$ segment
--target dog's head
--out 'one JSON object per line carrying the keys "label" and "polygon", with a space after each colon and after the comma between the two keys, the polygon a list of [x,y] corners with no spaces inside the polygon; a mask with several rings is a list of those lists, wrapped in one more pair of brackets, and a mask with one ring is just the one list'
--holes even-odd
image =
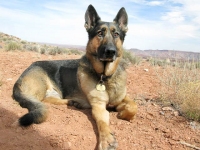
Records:
{"label": "dog's head", "polygon": [[127,26],[128,21],[128,17],[126,12],[124,8],[121,8],[114,19],[113,22],[107,22],[101,21],[101,19],[92,5],[89,5],[87,10],[85,14],[85,27],[87,31],[89,36],[89,40],[87,46],[87,50],[86,55],[91,62],[93,66],[97,73],[108,75],[112,75],[117,67],[118,64],[123,52],[122,45],[124,41],[125,35],[128,29]]}

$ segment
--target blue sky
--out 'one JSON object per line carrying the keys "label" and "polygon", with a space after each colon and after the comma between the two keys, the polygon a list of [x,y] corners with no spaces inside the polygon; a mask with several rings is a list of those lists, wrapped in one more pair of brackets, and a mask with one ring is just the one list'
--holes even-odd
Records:
{"label": "blue sky", "polygon": [[161,49],[176,50],[200,52],[200,0],[119,0],[92,0],[94,1],[84,0],[81,1],[77,0],[15,0],[0,0],[0,31],[9,34],[19,37],[24,40],[35,42],[43,42],[60,44],[81,45],[86,45],[87,41],[87,33],[84,27],[84,14],[89,4],[92,4],[96,9],[99,15],[103,21],[112,21],[121,7],[125,7],[129,17],[128,27],[129,29],[123,46],[128,49],[131,48],[137,48],[142,50],[151,49]]}

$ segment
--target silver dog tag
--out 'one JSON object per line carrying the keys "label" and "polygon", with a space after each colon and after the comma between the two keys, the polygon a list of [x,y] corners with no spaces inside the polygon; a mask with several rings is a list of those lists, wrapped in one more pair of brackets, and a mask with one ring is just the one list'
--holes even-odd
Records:
{"label": "silver dog tag", "polygon": [[100,83],[99,82],[96,86],[96,89],[99,91],[105,91],[106,89],[105,85]]}
{"label": "silver dog tag", "polygon": [[99,91],[105,91],[106,89],[105,84],[104,86],[103,75],[102,73],[100,80],[96,86],[96,89]]}

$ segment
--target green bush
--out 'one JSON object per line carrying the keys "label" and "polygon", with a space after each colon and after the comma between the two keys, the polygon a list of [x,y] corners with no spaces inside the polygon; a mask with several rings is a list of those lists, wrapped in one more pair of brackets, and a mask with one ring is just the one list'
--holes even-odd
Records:
{"label": "green bush", "polygon": [[151,65],[156,66],[163,66],[172,65],[172,62],[171,64],[170,59],[165,59],[153,58],[149,58],[148,61],[149,61]]}
{"label": "green bush", "polygon": [[51,55],[56,55],[57,51],[57,49],[55,48],[49,48],[48,50],[48,54]]}
{"label": "green bush", "polygon": [[82,55],[84,53],[82,51],[75,49],[70,49],[69,51],[68,49],[68,54],[69,54]]}
{"label": "green bush", "polygon": [[24,46],[23,44],[23,49],[26,50],[30,51],[39,52],[39,50],[37,46],[36,45],[26,44]]}
{"label": "green bush", "polygon": [[138,65],[142,60],[142,58],[135,55],[129,51],[128,50],[124,50],[123,57],[123,58],[127,63],[136,64]]}
{"label": "green bush", "polygon": [[7,41],[7,38],[5,37],[4,36],[3,41]]}
{"label": "green bush", "polygon": [[17,43],[12,41],[12,42],[7,43],[6,48],[7,51],[17,50],[21,50],[21,45]]}
{"label": "green bush", "polygon": [[45,54],[46,53],[46,49],[42,47],[40,50],[40,52],[41,54]]}
{"label": "green bush", "polygon": [[22,44],[26,44],[27,42],[22,40],[21,42]]}

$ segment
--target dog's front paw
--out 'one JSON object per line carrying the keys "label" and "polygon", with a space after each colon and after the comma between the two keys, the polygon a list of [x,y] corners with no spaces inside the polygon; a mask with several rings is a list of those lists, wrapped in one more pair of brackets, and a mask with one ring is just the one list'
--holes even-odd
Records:
{"label": "dog's front paw", "polygon": [[118,145],[114,135],[111,133],[107,134],[109,135],[101,135],[100,138],[99,145],[98,149],[101,150],[116,150],[116,149]]}
{"label": "dog's front paw", "polygon": [[128,121],[133,120],[135,115],[137,111],[137,106],[135,102],[134,101],[131,101],[127,102],[122,102],[117,108],[118,113],[118,117],[119,119],[123,119]]}

